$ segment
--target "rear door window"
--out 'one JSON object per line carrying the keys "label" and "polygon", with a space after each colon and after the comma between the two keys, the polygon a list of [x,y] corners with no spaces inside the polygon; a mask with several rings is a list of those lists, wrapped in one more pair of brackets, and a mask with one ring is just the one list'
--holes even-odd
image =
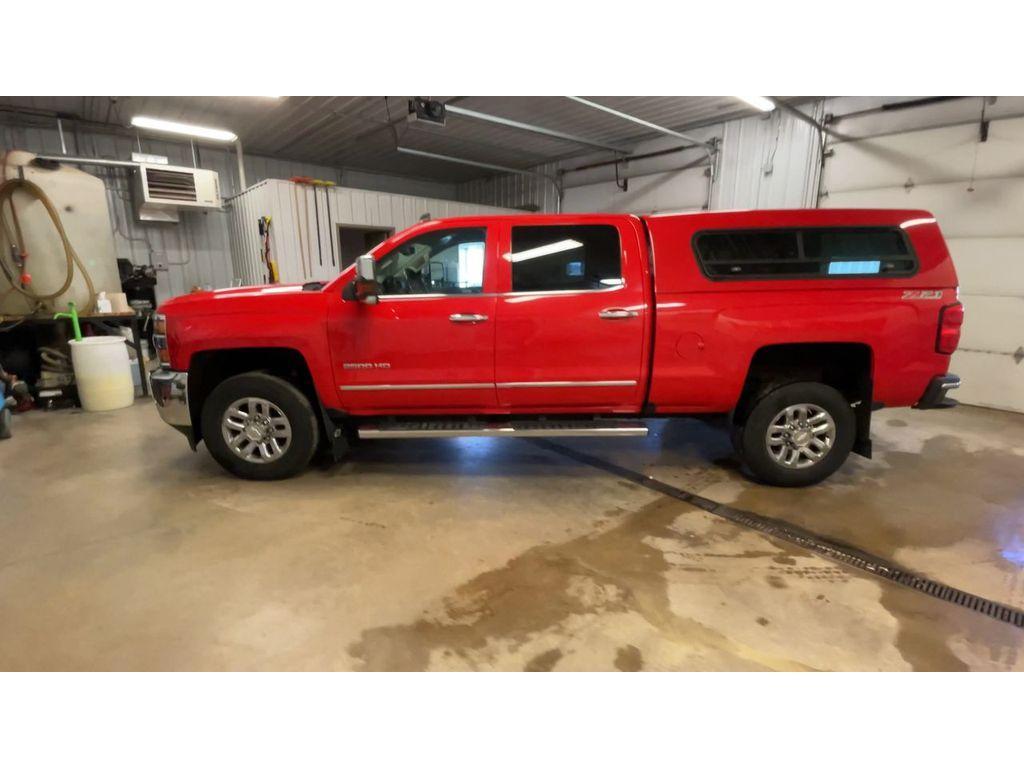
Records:
{"label": "rear door window", "polygon": [[621,248],[618,230],[612,225],[558,225],[554,226],[512,226],[511,252],[504,257],[511,263],[512,291],[519,292],[573,290],[599,290],[623,285]]}

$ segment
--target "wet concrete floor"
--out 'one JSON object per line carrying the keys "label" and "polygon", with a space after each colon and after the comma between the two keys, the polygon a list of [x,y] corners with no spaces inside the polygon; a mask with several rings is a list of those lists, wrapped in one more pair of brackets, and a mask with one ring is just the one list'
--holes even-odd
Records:
{"label": "wet concrete floor", "polygon": [[[831,562],[525,441],[476,439],[367,442],[346,463],[315,467],[301,477],[279,483],[247,483],[224,474],[202,447],[196,454],[143,402],[111,414],[33,413],[17,417],[15,438],[0,447],[0,669],[794,670],[1020,669],[1024,631]],[[799,524],[988,598],[1024,608],[1024,417],[964,407],[943,412],[885,411],[876,414],[874,461],[854,457],[834,479],[810,489],[771,489],[749,481],[734,463],[725,434],[696,420],[654,422],[648,439],[564,440],[564,444],[737,507]]]}

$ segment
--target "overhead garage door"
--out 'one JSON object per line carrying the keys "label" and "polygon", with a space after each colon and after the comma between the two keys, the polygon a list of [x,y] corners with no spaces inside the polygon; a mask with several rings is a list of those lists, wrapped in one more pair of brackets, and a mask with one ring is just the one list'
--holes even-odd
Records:
{"label": "overhead garage door", "polygon": [[927,209],[936,215],[953,255],[967,317],[959,350],[955,355],[950,368],[964,380],[957,398],[968,403],[1024,412],[1024,117],[990,122],[987,140],[982,143],[979,123],[910,131],[829,144],[832,152],[824,164],[821,207],[874,207]]}

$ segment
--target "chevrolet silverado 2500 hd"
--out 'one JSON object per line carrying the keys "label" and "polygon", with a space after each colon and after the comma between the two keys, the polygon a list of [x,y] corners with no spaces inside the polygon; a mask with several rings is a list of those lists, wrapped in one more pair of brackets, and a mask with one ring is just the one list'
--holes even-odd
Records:
{"label": "chevrolet silverado 2500 hd", "polygon": [[319,447],[339,457],[357,439],[462,436],[633,436],[647,434],[643,419],[704,414],[726,414],[738,453],[754,476],[777,485],[807,485],[831,475],[852,451],[870,457],[870,413],[883,406],[946,407],[959,379],[947,373],[963,320],[954,268],[935,218],[923,210],[834,210],[718,212],[670,215],[533,215],[444,219],[424,222],[393,236],[326,284],[270,285],[192,293],[162,304],[154,338],[163,365],[152,377],[154,395],[163,419],[186,434],[193,449],[201,439],[224,468],[248,479],[279,479],[302,471]]}

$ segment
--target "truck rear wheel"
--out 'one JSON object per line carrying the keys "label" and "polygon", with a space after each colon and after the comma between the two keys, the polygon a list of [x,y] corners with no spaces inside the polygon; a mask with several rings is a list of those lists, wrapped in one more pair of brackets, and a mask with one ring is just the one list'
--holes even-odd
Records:
{"label": "truck rear wheel", "polygon": [[741,440],[743,460],[757,478],[771,485],[784,486],[805,486],[819,482],[834,473],[846,460],[854,443],[856,424],[852,408],[840,392],[829,386],[815,382],[802,382],[783,386],[769,392],[756,402],[743,426]]}
{"label": "truck rear wheel", "polygon": [[318,433],[315,413],[307,397],[291,383],[277,377],[262,373],[245,373],[228,378],[215,387],[203,404],[201,417],[203,437],[211,454],[221,466],[239,477],[256,480],[276,480],[296,475],[307,466],[316,448]]}

